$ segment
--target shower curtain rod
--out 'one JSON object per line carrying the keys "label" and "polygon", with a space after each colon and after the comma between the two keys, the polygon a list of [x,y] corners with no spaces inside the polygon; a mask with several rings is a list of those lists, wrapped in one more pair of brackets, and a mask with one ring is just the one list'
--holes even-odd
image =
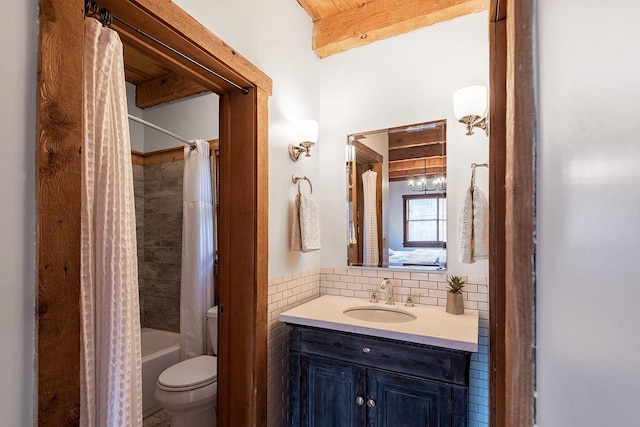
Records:
{"label": "shower curtain rod", "polygon": [[249,93],[249,89],[241,86],[235,83],[179,51],[123,20],[114,15],[106,8],[100,8],[97,2],[89,0],[85,0],[85,16],[96,19],[102,23],[106,27],[111,28],[112,21],[115,20],[156,43],[187,61],[215,76],[243,92],[245,95]]}
{"label": "shower curtain rod", "polygon": [[187,140],[169,131],[154,124],[132,115],[128,113],[128,118],[131,120],[139,123],[154,129],[176,139],[188,145],[191,150],[196,149],[197,145],[193,142]]}

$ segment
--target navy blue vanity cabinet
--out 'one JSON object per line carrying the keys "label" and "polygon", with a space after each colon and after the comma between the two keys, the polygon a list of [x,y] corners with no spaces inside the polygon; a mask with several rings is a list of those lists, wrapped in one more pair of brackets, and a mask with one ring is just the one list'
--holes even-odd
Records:
{"label": "navy blue vanity cabinet", "polygon": [[293,405],[292,426],[299,427],[466,427],[468,376],[470,353],[461,351],[334,331],[294,325],[292,350],[293,370]]}

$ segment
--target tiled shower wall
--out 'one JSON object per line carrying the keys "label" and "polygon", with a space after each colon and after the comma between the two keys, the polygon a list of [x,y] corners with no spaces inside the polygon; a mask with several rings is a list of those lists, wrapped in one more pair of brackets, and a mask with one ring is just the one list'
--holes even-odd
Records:
{"label": "tiled shower wall", "polygon": [[[415,296],[415,301],[420,304],[446,306],[447,275],[388,269],[383,270],[359,268],[323,268],[319,270],[312,270],[271,277],[269,282],[268,369],[268,427],[279,427],[289,425],[291,408],[290,395],[292,376],[290,365],[289,349],[291,344],[291,328],[277,320],[280,313],[324,294],[329,294],[363,298],[369,298],[368,288],[376,289],[382,278],[391,278],[395,287],[397,300],[405,301],[406,296],[410,293]],[[468,419],[468,427],[487,427],[489,422],[488,399],[488,289],[486,277],[463,277],[467,282],[464,293],[465,308],[479,310],[479,350],[471,356]]]}
{"label": "tiled shower wall", "polygon": [[144,281],[142,273],[143,262],[140,261],[144,259],[144,169],[142,165],[133,164],[132,168],[134,187],[136,226],[137,253],[138,265],[138,279],[139,295],[140,313],[142,314],[144,310],[143,303]]}
{"label": "tiled shower wall", "polygon": [[[179,331],[182,217],[182,204],[183,162],[180,160],[167,163],[141,166],[134,165],[134,187],[136,198],[136,221],[138,225],[138,253],[141,317],[142,326],[175,332]],[[140,183],[142,174],[142,186]]]}

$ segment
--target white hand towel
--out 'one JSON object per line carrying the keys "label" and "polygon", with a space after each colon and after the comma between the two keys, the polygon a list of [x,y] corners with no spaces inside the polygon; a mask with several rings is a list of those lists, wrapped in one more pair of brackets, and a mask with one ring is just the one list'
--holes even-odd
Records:
{"label": "white hand towel", "polygon": [[301,251],[302,249],[301,233],[300,226],[300,194],[298,194],[294,200],[293,213],[292,223],[291,246],[291,251]]}
{"label": "white hand towel", "polygon": [[483,259],[487,259],[489,254],[489,211],[487,199],[483,192],[476,187],[474,187],[473,194],[473,260]]}
{"label": "white hand towel", "polygon": [[293,217],[292,236],[291,249],[295,251],[310,252],[320,249],[320,224],[317,206],[310,196],[298,194],[295,201]]}
{"label": "white hand towel", "polygon": [[476,186],[468,188],[463,203],[460,207],[459,214],[457,232],[458,230],[458,260],[463,263],[472,263],[479,259],[483,259],[488,257],[488,221],[489,217],[488,212],[488,202],[483,192]]}

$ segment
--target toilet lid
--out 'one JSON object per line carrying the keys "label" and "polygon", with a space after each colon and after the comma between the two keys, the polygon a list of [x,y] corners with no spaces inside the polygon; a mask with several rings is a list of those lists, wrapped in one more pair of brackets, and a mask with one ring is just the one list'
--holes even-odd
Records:
{"label": "toilet lid", "polygon": [[214,382],[217,378],[217,358],[213,356],[199,356],[176,364],[168,368],[159,376],[158,383],[165,388],[185,390],[186,389],[193,389],[203,387]]}

